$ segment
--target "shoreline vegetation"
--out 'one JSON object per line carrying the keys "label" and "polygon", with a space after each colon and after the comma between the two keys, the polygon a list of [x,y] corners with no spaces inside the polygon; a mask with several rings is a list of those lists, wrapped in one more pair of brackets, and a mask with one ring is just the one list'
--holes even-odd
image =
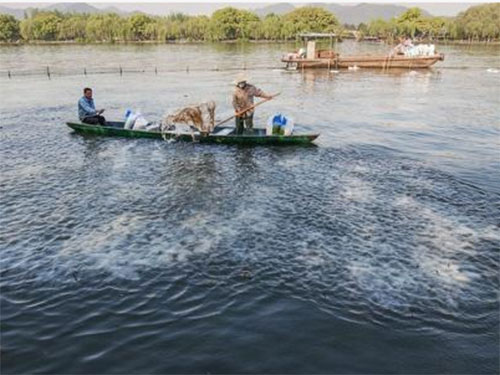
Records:
{"label": "shoreline vegetation", "polygon": [[[106,45],[200,45],[213,43],[232,44],[285,44],[294,43],[296,40],[263,40],[234,40],[210,41],[188,40],[157,41],[153,40],[135,41],[115,41],[111,42],[107,41],[77,41],[73,40],[53,41],[24,41],[8,42],[0,41],[0,46],[10,46],[14,47],[29,46],[60,46],[69,45],[73,46]],[[433,40],[432,43],[439,45],[481,45],[500,46],[500,40]],[[360,39],[356,42],[373,43],[383,43],[388,42],[381,39],[377,41]]]}
{"label": "shoreline vegetation", "polygon": [[411,8],[391,20],[375,19],[366,24],[352,25],[342,25],[334,14],[320,7],[310,6],[301,7],[283,15],[270,14],[261,18],[250,11],[227,7],[217,10],[210,16],[190,16],[179,13],[166,16],[151,16],[140,13],[124,17],[114,13],[92,14],[62,13],[58,11],[46,11],[32,10],[20,21],[10,15],[0,14],[0,45],[80,44],[141,43],[146,44],[218,42],[292,42],[297,40],[297,35],[304,32],[335,33],[341,41],[344,38],[392,43],[403,37],[411,37],[420,41],[449,44],[500,44],[500,2],[472,6],[455,17],[425,17],[419,8]]}

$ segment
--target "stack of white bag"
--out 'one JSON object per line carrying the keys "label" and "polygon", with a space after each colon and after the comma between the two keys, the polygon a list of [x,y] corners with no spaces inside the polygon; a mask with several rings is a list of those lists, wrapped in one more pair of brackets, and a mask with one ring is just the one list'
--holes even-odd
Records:
{"label": "stack of white bag", "polygon": [[127,110],[125,124],[123,129],[142,130],[154,131],[159,129],[159,126],[157,124],[153,124],[146,120],[144,116],[142,115],[140,111],[134,113],[133,111]]}
{"label": "stack of white bag", "polygon": [[424,56],[433,56],[435,53],[435,45],[431,44],[421,44],[408,48],[405,52],[405,56],[409,57]]}

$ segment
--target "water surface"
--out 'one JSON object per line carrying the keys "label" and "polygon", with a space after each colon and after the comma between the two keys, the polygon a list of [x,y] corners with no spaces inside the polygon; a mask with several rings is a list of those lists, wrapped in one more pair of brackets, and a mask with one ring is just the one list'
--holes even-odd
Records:
{"label": "water surface", "polygon": [[[277,68],[284,45],[148,45],[144,46],[46,46],[2,47],[0,71],[31,71],[53,66],[51,81],[42,75],[2,77],[0,210],[1,292],[1,368],[4,373],[490,373],[499,370],[499,242],[500,238],[499,101],[498,47],[440,47],[447,59],[428,71],[285,72]],[[217,118],[230,116],[230,91],[235,68],[250,67],[251,80],[268,92],[282,91],[280,97],[258,108],[256,124],[278,111],[294,117],[300,130],[322,133],[315,147],[234,147],[78,136],[63,124],[76,117],[76,102],[83,86],[92,86],[98,107],[105,107],[107,119],[120,119],[127,108],[140,109],[149,119],[159,120],[165,112],[211,98],[218,103]],[[382,51],[385,46],[345,42],[340,47],[343,53]],[[105,73],[82,75],[83,68]],[[110,72],[121,65],[124,75]]]}

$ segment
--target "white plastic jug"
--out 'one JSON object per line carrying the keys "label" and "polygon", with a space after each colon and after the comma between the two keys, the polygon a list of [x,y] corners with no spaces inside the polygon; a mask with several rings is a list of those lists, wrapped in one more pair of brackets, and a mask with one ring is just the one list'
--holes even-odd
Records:
{"label": "white plastic jug", "polygon": [[137,116],[141,114],[136,114],[132,112],[132,113],[128,114],[130,115],[128,116],[124,126],[124,129],[132,129],[136,120]]}
{"label": "white plastic jug", "polygon": [[287,121],[285,126],[284,129],[284,135],[287,136],[292,135],[294,128],[294,119],[291,117],[286,117]]}
{"label": "white plastic jug", "polygon": [[273,121],[274,115],[269,117],[266,126],[266,135],[268,136],[272,135],[273,129]]}

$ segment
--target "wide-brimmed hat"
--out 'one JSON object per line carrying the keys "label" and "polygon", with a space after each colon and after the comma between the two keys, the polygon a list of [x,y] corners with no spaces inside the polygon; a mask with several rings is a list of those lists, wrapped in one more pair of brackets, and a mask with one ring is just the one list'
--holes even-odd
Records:
{"label": "wide-brimmed hat", "polygon": [[242,82],[248,82],[250,78],[249,77],[246,73],[239,73],[232,82],[236,85]]}

